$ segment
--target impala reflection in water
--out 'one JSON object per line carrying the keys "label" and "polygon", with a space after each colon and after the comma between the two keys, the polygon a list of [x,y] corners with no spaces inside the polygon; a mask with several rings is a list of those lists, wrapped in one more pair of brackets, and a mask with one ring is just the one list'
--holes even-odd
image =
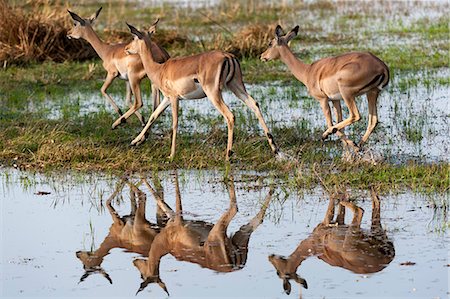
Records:
{"label": "impala reflection in water", "polygon": [[[301,242],[292,254],[286,258],[275,255],[270,255],[269,260],[275,268],[278,276],[282,279],[285,292],[290,295],[291,289],[290,279],[307,288],[307,281],[297,274],[297,269],[307,257],[315,256],[332,266],[341,267],[359,274],[367,274],[381,271],[392,261],[395,255],[394,245],[387,236],[381,225],[380,216],[380,201],[373,188],[371,192],[372,202],[372,216],[370,232],[360,228],[364,210],[354,204],[343,199],[339,201],[338,212],[335,219],[335,197],[331,196],[328,208],[325,217],[322,222],[318,224],[309,237]],[[344,224],[346,207],[353,213],[352,223],[348,225]]]}
{"label": "impala reflection in water", "polygon": [[[79,281],[82,282],[89,276],[96,273],[100,273],[112,284],[111,278],[101,265],[105,256],[109,254],[112,249],[116,248],[120,248],[124,249],[128,252],[134,252],[146,256],[156,235],[160,232],[160,228],[164,226],[166,220],[164,212],[158,207],[156,213],[157,224],[151,223],[145,218],[146,196],[137,186],[124,177],[118,184],[115,190],[105,203],[113,221],[109,229],[109,233],[105,238],[98,249],[94,251],[77,251],[76,255],[83,264],[85,272]],[[123,190],[125,183],[130,187],[130,194],[131,210],[130,215],[120,216],[113,207],[112,202]],[[136,206],[136,197],[137,195],[138,201]]]}
{"label": "impala reflection in water", "polygon": [[148,254],[148,259],[135,259],[134,264],[139,270],[143,279],[138,293],[152,283],[157,283],[169,295],[167,288],[160,276],[160,266],[161,258],[168,254],[174,256],[177,260],[191,262],[218,272],[230,272],[242,269],[245,265],[247,260],[248,246],[251,235],[262,222],[266,211],[272,198],[272,188],[269,192],[259,212],[253,218],[230,237],[227,234],[227,228],[237,213],[238,209],[233,178],[227,181],[229,196],[229,207],[215,224],[203,221],[184,219],[180,192],[177,174],[175,174],[176,211],[175,212],[167,205],[162,197],[145,180],[146,184],[156,199],[159,208],[165,212],[169,219],[166,225],[154,239]]}

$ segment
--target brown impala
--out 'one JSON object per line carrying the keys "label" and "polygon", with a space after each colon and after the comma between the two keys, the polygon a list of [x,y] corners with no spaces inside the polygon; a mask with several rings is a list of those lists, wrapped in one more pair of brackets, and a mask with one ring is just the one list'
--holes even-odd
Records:
{"label": "brown impala", "polygon": [[[83,263],[85,274],[81,277],[80,282],[84,281],[89,275],[96,273],[100,273],[112,283],[111,279],[101,266],[104,258],[113,248],[121,248],[125,249],[129,252],[134,252],[146,256],[155,237],[159,232],[161,227],[164,226],[164,218],[168,219],[164,213],[158,206],[157,211],[157,220],[158,224],[153,224],[146,220],[145,214],[146,200],[146,195],[133,184],[126,180],[122,180],[118,185],[115,191],[106,202],[106,204],[113,221],[108,234],[97,250],[93,251],[79,251],[75,254]],[[112,205],[112,201],[123,189],[126,182],[130,188],[131,211],[130,215],[120,217]],[[136,195],[138,199],[138,204],[136,205]]]}
{"label": "brown impala", "polygon": [[176,146],[176,140],[178,121],[178,106],[180,100],[199,99],[207,97],[214,106],[226,120],[228,128],[228,140],[226,154],[226,161],[232,153],[233,131],[235,117],[223,100],[222,93],[225,88],[229,89],[255,113],[265,133],[272,151],[276,154],[280,154],[278,149],[260,111],[258,104],[247,92],[242,79],[242,74],[239,62],[232,54],[219,51],[213,51],[187,57],[172,58],[161,64],[154,60],[152,55],[151,38],[156,29],[157,20],[151,28],[149,33],[142,33],[132,26],[128,25],[135,39],[125,49],[128,54],[140,54],[145,70],[153,85],[158,86],[165,98],[151,116],[141,133],[132,141],[132,145],[141,144],[145,139],[145,134],[162,112],[170,105],[172,109],[172,142],[170,159],[174,158]]}
{"label": "brown impala", "polygon": [[[67,34],[68,38],[72,38],[77,39],[82,38],[89,42],[102,60],[104,69],[107,71],[107,76],[101,89],[102,94],[111,104],[120,116],[114,123],[112,127],[113,129],[133,114],[137,114],[136,115],[143,126],[145,125],[143,118],[138,111],[142,106],[140,83],[146,74],[139,55],[126,55],[125,50],[126,43],[113,44],[113,45],[103,42],[94,31],[92,27],[102,8],[101,7],[89,18],[85,19],[70,11],[68,11],[74,22],[74,26]],[[124,115],[111,97],[107,92],[108,88],[117,77],[126,81],[126,102],[130,108]],[[152,52],[156,61],[161,63],[167,60],[171,56],[161,47],[153,42],[151,44]],[[159,105],[159,90],[152,85],[153,110]],[[135,101],[131,105],[131,91],[134,95]]]}
{"label": "brown impala", "polygon": [[[331,133],[336,133],[344,143],[350,146],[356,151],[366,142],[378,122],[377,109],[377,99],[380,92],[389,83],[389,69],[386,64],[374,55],[368,52],[352,52],[333,57],[324,58],[311,64],[304,63],[293,54],[288,45],[289,41],[298,35],[299,25],[284,35],[282,28],[278,25],[275,31],[275,37],[270,43],[269,47],[261,56],[261,60],[266,61],[280,59],[284,62],[295,77],[307,87],[309,94],[319,101],[327,122],[327,130],[322,134],[322,139],[326,139]],[[355,102],[355,97],[367,94],[369,116],[367,130],[358,145],[348,139],[341,130],[360,119],[360,115]],[[343,121],[340,100],[344,101],[349,110],[349,117]],[[329,103],[331,100],[333,104],[337,123],[333,125]]]}
{"label": "brown impala", "polygon": [[[166,208],[166,204],[156,192],[152,191],[160,207],[170,218],[165,227],[154,239],[148,255],[148,260],[142,259],[137,259],[133,262],[139,270],[144,281],[142,282],[138,292],[143,290],[149,283],[156,283],[168,293],[166,286],[160,277],[160,263],[163,256],[170,254],[179,260],[198,264],[202,267],[208,268],[220,272],[229,272],[238,270],[243,268],[247,261],[248,246],[251,235],[262,222],[267,208],[272,198],[272,190],[270,190],[258,214],[245,225],[241,226],[231,237],[227,236],[227,229],[238,210],[233,179],[231,179],[228,186],[229,192],[230,206],[215,224],[202,221],[184,220],[180,193],[177,178],[175,176],[176,204],[176,213]],[[147,185],[151,191],[151,186]]]}
{"label": "brown impala", "polygon": [[[335,220],[333,221],[335,210],[335,200],[331,196],[330,201],[324,220],[316,227],[308,238],[302,241],[291,255],[286,258],[274,255],[269,256],[269,260],[275,268],[279,277],[283,280],[283,288],[288,295],[292,289],[289,280],[292,279],[307,288],[307,282],[297,274],[297,269],[306,258],[315,256],[332,266],[342,267],[355,273],[364,274],[379,272],[383,269],[393,260],[395,253],[393,244],[388,238],[381,225],[380,218],[380,204],[379,199],[372,188],[372,218],[370,232],[360,228],[364,210],[352,203],[345,201],[339,202],[339,210]],[[353,219],[350,225],[344,224],[345,212],[345,208],[349,208],[353,213]]]}

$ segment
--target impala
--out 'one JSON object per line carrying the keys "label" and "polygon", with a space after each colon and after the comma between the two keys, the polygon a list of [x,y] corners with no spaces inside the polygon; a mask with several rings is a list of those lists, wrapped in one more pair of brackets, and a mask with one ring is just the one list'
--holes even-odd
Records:
{"label": "impala", "polygon": [[[92,27],[102,8],[101,6],[90,18],[85,19],[70,11],[68,11],[74,22],[73,28],[68,32],[67,37],[77,39],[82,38],[89,42],[103,62],[103,67],[108,73],[101,89],[103,95],[111,104],[120,116],[112,126],[113,129],[120,124],[133,114],[137,114],[136,115],[143,126],[145,125],[144,119],[138,111],[142,106],[140,83],[146,74],[141,61],[139,55],[125,55],[125,49],[126,43],[113,44],[113,45],[103,42],[94,31]],[[112,98],[107,92],[108,88],[117,77],[126,81],[126,102],[130,108],[124,115]],[[171,56],[161,47],[153,42],[150,44],[155,60],[160,63],[165,61]],[[152,85],[153,110],[159,105],[159,90]],[[131,91],[134,95],[135,101],[131,105]]]}
{"label": "impala", "polygon": [[[370,231],[364,230],[360,228],[364,210],[354,204],[347,201],[343,201],[339,202],[339,210],[335,220],[333,221],[335,210],[335,199],[331,197],[327,211],[324,220],[316,226],[311,235],[300,243],[293,253],[287,258],[280,256],[273,255],[269,256],[269,260],[275,268],[279,277],[283,280],[283,288],[288,295],[292,289],[289,280],[292,279],[307,288],[307,282],[297,274],[297,269],[306,258],[315,256],[332,266],[342,267],[355,273],[364,274],[379,272],[387,266],[393,259],[395,255],[395,250],[393,244],[388,238],[381,225],[380,218],[380,204],[379,199],[372,188],[372,218]],[[350,225],[344,224],[345,212],[345,208],[350,209],[353,213],[353,218]]]}
{"label": "impala", "polygon": [[228,138],[226,156],[228,161],[232,151],[234,116],[222,99],[223,88],[228,88],[255,113],[264,131],[273,152],[279,155],[279,151],[266,125],[257,103],[247,92],[242,79],[242,74],[239,62],[232,54],[219,51],[213,51],[187,57],[173,58],[161,64],[154,60],[152,55],[151,38],[156,29],[157,20],[151,28],[149,33],[146,35],[127,23],[135,39],[126,47],[126,52],[130,54],[140,54],[145,70],[153,85],[160,89],[164,96],[164,100],[153,113],[141,133],[132,141],[132,145],[140,144],[145,140],[147,131],[163,111],[171,104],[172,110],[172,142],[170,160],[175,155],[178,120],[178,110],[179,100],[188,99],[201,99],[207,97],[226,120],[228,129]]}
{"label": "impala", "polygon": [[[134,252],[146,256],[155,237],[159,232],[161,227],[165,225],[164,220],[166,214],[157,206],[157,224],[153,224],[148,221],[145,216],[146,202],[146,195],[133,184],[127,180],[122,180],[118,185],[116,189],[106,202],[106,205],[113,221],[108,234],[97,250],[93,251],[77,251],[76,256],[82,261],[85,272],[81,278],[80,282],[84,281],[89,275],[96,273],[101,273],[112,284],[111,279],[101,266],[104,258],[113,248],[122,248],[129,252]],[[125,182],[130,188],[131,214],[120,217],[112,205],[112,201],[123,189]],[[138,199],[138,203],[136,206],[136,195]]]}
{"label": "impala", "polygon": [[[155,238],[148,254],[148,260],[142,259],[135,259],[134,264],[139,270],[144,281],[142,282],[138,292],[143,290],[149,283],[156,283],[168,293],[165,283],[160,278],[160,266],[161,258],[170,253],[174,257],[179,260],[198,264],[202,267],[221,272],[232,272],[243,268],[247,262],[248,246],[251,235],[263,221],[267,209],[272,198],[272,190],[270,190],[260,210],[256,216],[231,236],[227,236],[227,230],[228,226],[238,211],[234,183],[231,178],[228,185],[230,203],[229,207],[215,224],[202,221],[184,220],[180,192],[177,178],[175,175],[176,213],[167,208],[164,201],[156,192],[152,191],[159,206],[170,218],[167,224]],[[151,186],[147,185],[151,191]]]}
{"label": "impala", "polygon": [[[326,119],[328,129],[322,134],[322,139],[326,139],[331,133],[336,133],[346,145],[351,146],[356,152],[366,142],[378,122],[377,109],[377,99],[380,92],[389,83],[389,69],[384,62],[371,53],[365,52],[352,52],[333,57],[324,58],[311,64],[307,64],[298,59],[289,48],[288,43],[298,34],[299,26],[297,26],[285,35],[280,25],[275,28],[275,38],[270,42],[269,47],[261,56],[261,60],[266,61],[280,59],[284,62],[295,77],[307,87],[309,94],[318,100]],[[354,99],[363,94],[367,95],[369,116],[367,130],[358,145],[348,139],[341,130],[360,119],[360,115]],[[340,100],[344,101],[349,110],[349,117],[343,121]],[[333,104],[337,123],[333,125],[329,103],[331,100]]]}

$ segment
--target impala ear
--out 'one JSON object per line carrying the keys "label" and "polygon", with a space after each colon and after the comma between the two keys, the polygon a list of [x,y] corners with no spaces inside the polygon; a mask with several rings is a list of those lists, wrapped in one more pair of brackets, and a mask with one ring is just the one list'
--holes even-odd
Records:
{"label": "impala ear", "polygon": [[291,285],[288,279],[286,278],[284,278],[283,281],[283,286],[284,290],[288,296],[291,292]]}
{"label": "impala ear", "polygon": [[296,274],[295,273],[294,279],[297,283],[301,284],[306,290],[308,287],[306,280]]}
{"label": "impala ear", "polygon": [[282,27],[279,25],[278,24],[275,30],[275,38],[277,42],[278,45],[281,45],[282,41],[282,37],[284,34]]}
{"label": "impala ear", "polygon": [[287,43],[292,39],[297,36],[299,30],[299,26],[298,25],[292,29],[286,36],[286,43]]}
{"label": "impala ear", "polygon": [[156,31],[158,22],[160,21],[159,17],[151,26],[148,31],[149,36],[153,35]]}
{"label": "impala ear", "polygon": [[142,33],[133,26],[127,23],[126,23],[129,28],[131,33],[135,36],[140,39],[143,39],[144,36],[143,33]]}
{"label": "impala ear", "polygon": [[102,9],[102,7],[100,7],[89,19],[90,23],[93,24],[93,23],[97,18],[100,13],[100,12]]}
{"label": "impala ear", "polygon": [[85,26],[86,21],[82,18],[73,12],[72,12],[69,10],[67,10],[73,20],[79,23],[80,25]]}
{"label": "impala ear", "polygon": [[282,27],[279,25],[278,24],[275,30],[275,35],[276,37],[280,37],[284,35]]}

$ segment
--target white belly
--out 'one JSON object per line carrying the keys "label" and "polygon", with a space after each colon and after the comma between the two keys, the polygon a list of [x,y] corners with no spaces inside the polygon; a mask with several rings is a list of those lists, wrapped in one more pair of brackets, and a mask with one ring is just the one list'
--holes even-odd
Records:
{"label": "white belly", "polygon": [[339,93],[335,93],[337,94],[329,95],[329,99],[334,100],[341,100],[343,99],[341,94]]}
{"label": "white belly", "polygon": [[200,99],[206,97],[206,95],[202,88],[200,84],[196,84],[197,89],[191,91],[187,93],[181,95],[181,98],[186,99]]}
{"label": "white belly", "polygon": [[120,73],[119,78],[123,80],[127,80],[128,82],[128,75],[125,71],[125,73]]}

